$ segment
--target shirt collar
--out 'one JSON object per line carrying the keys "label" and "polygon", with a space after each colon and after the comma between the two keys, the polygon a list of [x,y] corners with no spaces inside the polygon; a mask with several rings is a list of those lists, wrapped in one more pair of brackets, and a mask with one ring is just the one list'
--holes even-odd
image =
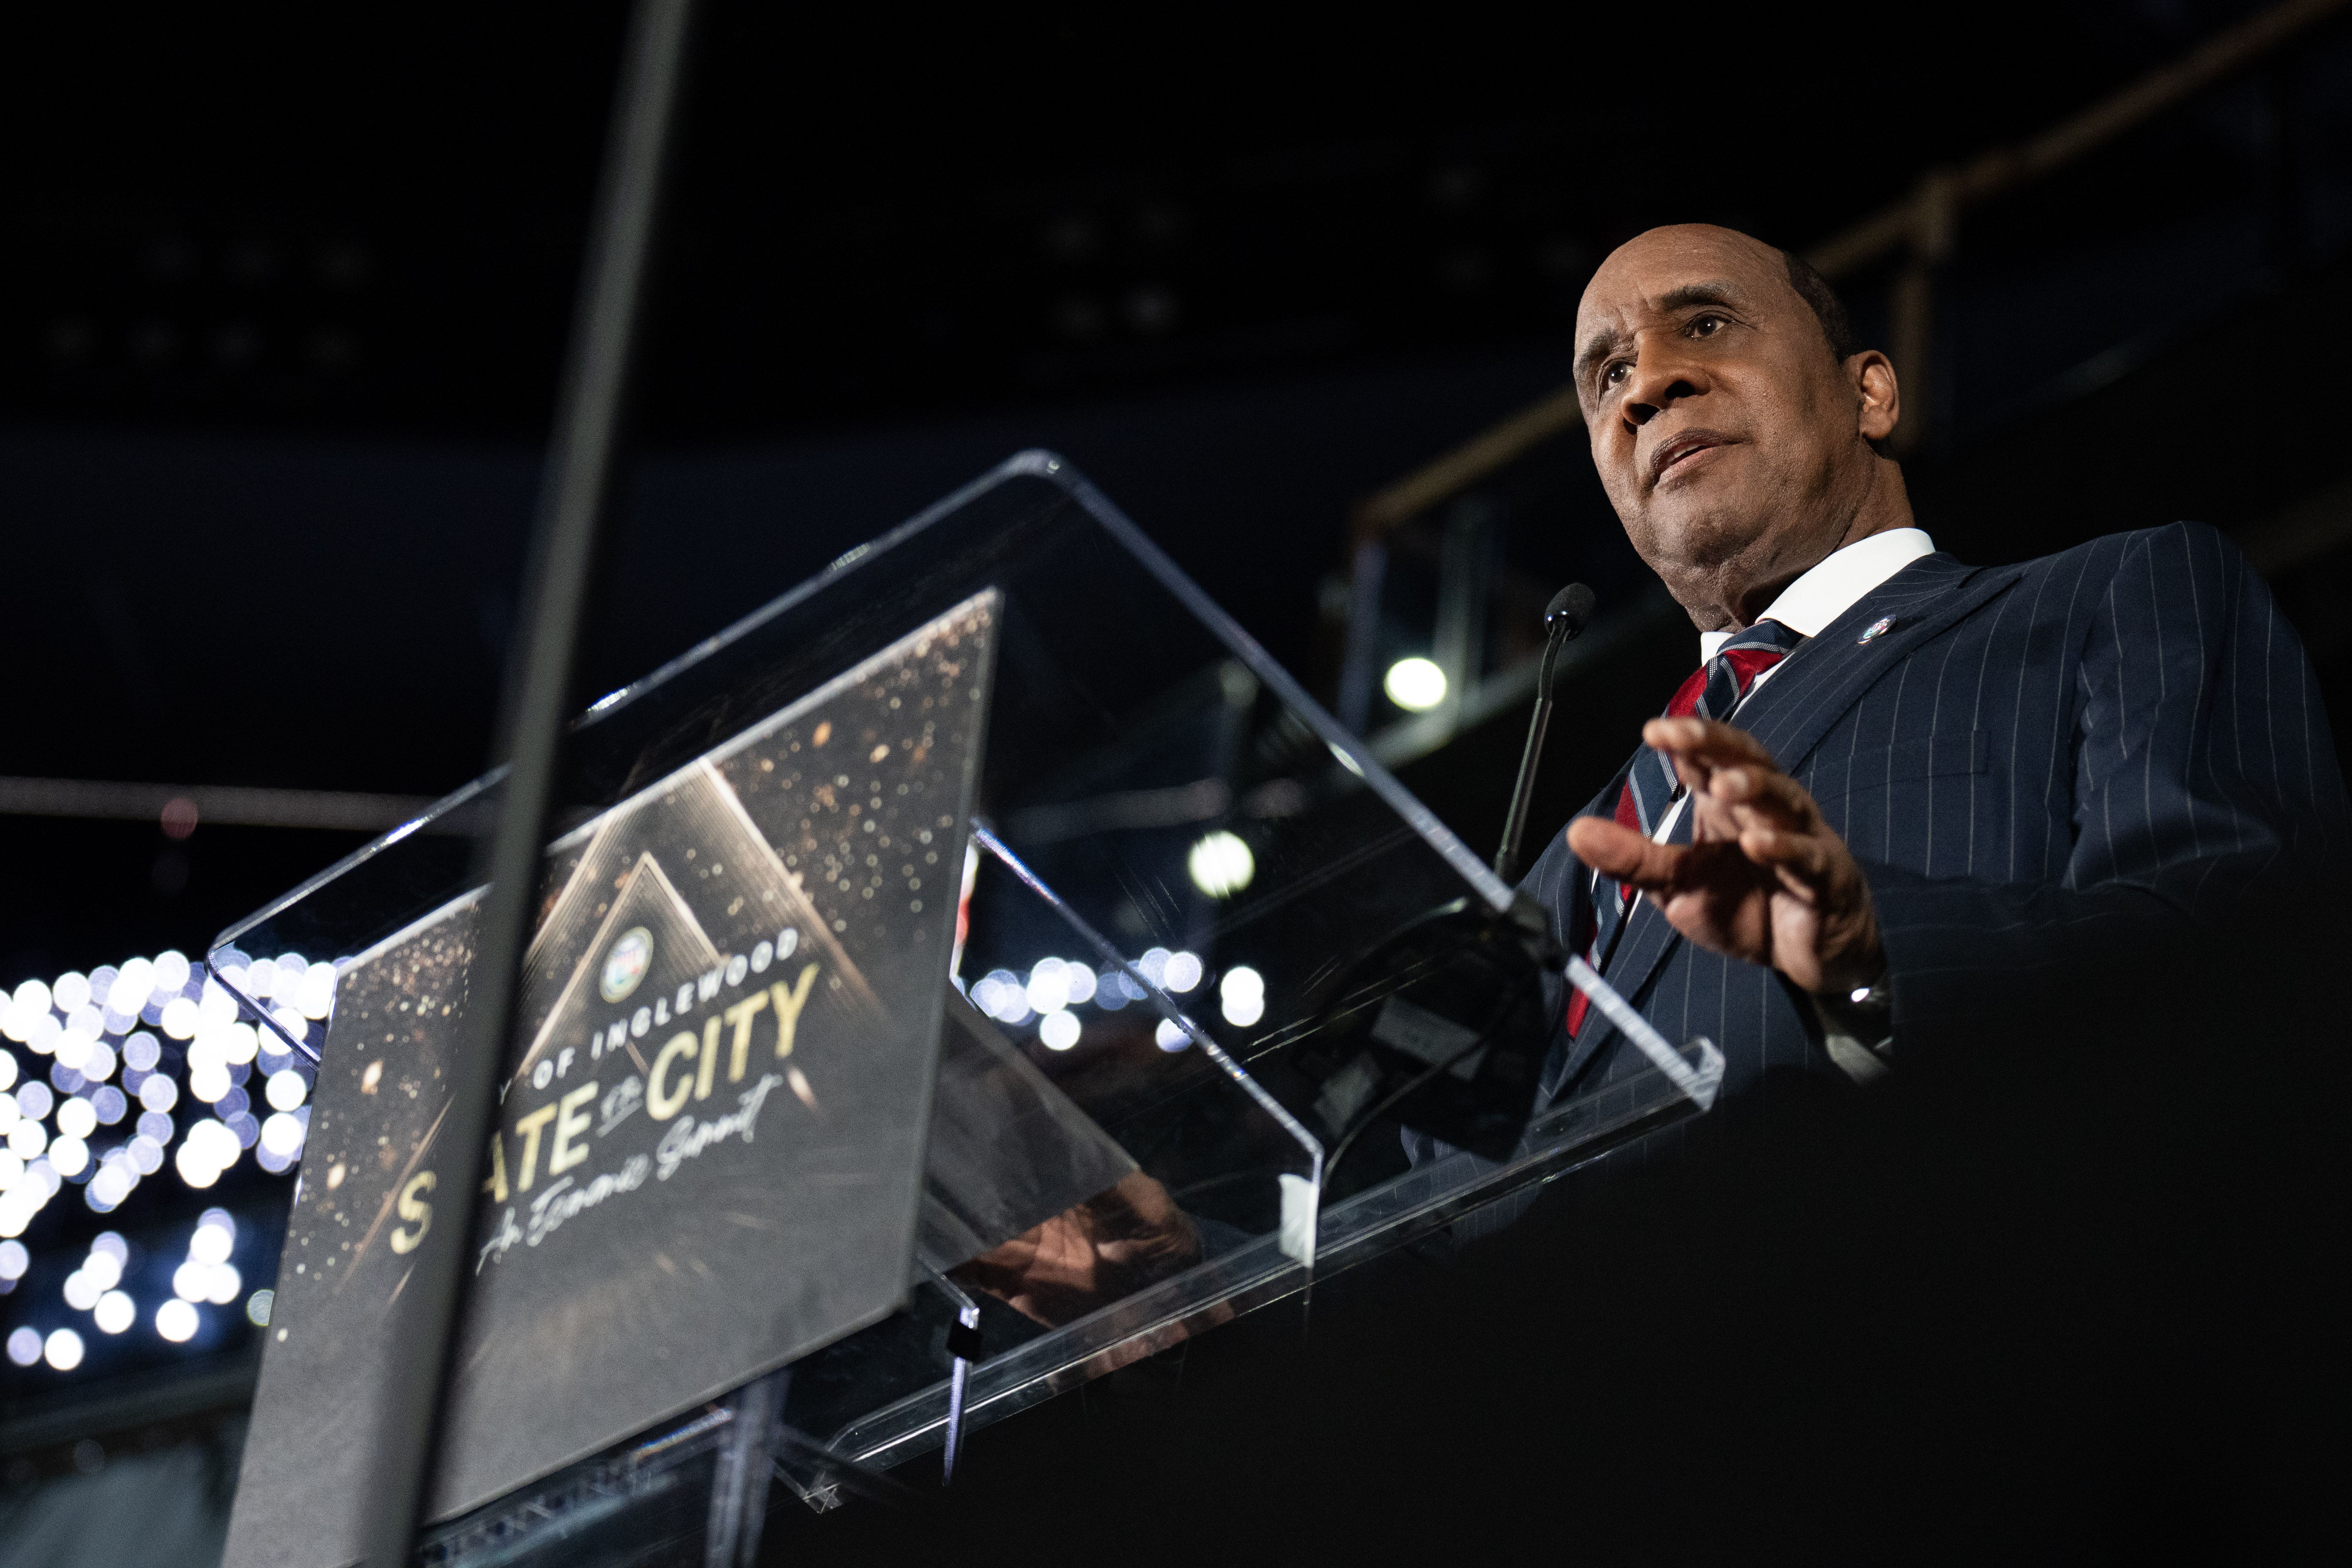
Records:
{"label": "shirt collar", "polygon": [[[1874,534],[1834,552],[1791,583],[1758,618],[1774,620],[1804,637],[1816,636],[1862,598],[1912,562],[1935,552],[1933,542],[1925,530],[1911,526]],[[1700,634],[1702,665],[1712,658],[1737,632],[1726,630]]]}

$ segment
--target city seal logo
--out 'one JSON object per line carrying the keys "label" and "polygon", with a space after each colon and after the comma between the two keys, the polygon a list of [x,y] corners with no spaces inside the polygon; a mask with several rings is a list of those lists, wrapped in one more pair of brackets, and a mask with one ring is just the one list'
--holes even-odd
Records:
{"label": "city seal logo", "polygon": [[654,943],[650,931],[641,926],[630,929],[616,939],[606,956],[600,982],[600,993],[607,1003],[619,1003],[633,994],[650,967]]}

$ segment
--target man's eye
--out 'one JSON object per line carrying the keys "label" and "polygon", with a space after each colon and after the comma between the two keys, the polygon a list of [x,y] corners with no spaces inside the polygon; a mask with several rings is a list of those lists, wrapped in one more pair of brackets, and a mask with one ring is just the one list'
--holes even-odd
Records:
{"label": "man's eye", "polygon": [[1613,387],[1622,383],[1630,371],[1630,366],[1621,361],[1607,365],[1601,374],[1601,383],[1604,387]]}
{"label": "man's eye", "polygon": [[1722,317],[1712,315],[1703,315],[1692,321],[1689,329],[1692,335],[1699,337],[1710,336],[1726,323]]}

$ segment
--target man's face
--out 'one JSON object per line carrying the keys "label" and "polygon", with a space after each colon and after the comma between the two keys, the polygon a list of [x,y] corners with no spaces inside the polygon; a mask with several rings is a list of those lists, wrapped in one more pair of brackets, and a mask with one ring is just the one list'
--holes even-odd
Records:
{"label": "man's face", "polygon": [[1684,226],[1647,232],[1612,254],[1588,286],[1579,310],[1577,379],[1596,468],[1633,545],[1701,623],[1721,619],[1718,605],[1745,625],[1780,586],[1832,550],[1867,486],[1869,449],[1858,432],[1859,394],[1827,346],[1819,321],[1790,284],[1780,254],[1742,235],[1705,226]]}

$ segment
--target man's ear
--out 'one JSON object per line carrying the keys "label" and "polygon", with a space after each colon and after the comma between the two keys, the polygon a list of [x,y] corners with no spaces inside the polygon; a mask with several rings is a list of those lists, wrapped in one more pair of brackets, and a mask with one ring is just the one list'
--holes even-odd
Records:
{"label": "man's ear", "polygon": [[1858,433],[1875,447],[1887,439],[1898,425],[1901,411],[1899,388],[1894,366],[1883,352],[1867,349],[1850,357],[1844,362],[1844,370],[1858,396]]}

